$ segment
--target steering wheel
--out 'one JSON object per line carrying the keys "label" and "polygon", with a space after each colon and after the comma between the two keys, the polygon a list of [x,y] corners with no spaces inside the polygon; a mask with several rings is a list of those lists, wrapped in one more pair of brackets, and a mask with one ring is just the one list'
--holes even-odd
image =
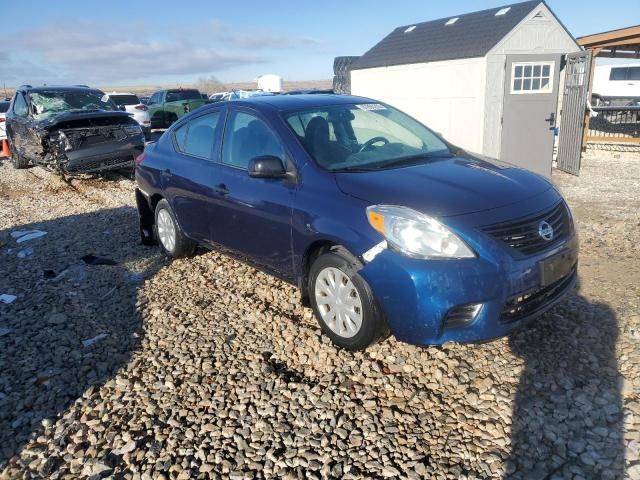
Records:
{"label": "steering wheel", "polygon": [[377,136],[372,138],[364,143],[358,151],[358,153],[361,153],[369,149],[375,144],[381,142],[385,144],[385,145],[389,143],[389,140],[386,138],[381,136]]}

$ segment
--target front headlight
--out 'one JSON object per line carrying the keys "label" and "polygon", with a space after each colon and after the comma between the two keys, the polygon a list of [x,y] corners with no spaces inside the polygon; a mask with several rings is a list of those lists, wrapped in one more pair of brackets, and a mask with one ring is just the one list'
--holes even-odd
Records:
{"label": "front headlight", "polygon": [[142,129],[139,124],[135,124],[135,125],[132,124],[130,125],[125,126],[125,132],[126,132],[128,136],[133,136],[143,134]]}
{"label": "front headlight", "polygon": [[370,225],[385,237],[388,243],[407,256],[418,258],[472,258],[476,255],[460,238],[440,222],[426,215],[406,207],[385,205],[376,205],[367,207],[367,215]]}

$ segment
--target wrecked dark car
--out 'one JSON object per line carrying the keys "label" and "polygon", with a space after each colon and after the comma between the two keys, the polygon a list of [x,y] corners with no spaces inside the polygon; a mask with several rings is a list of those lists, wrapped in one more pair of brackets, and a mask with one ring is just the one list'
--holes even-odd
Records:
{"label": "wrecked dark car", "polygon": [[6,116],[7,137],[10,145],[12,162],[15,168],[25,168],[32,164],[44,166],[63,174],[85,173],[134,167],[134,160],[144,149],[145,138],[141,126],[127,113],[120,110],[102,91],[81,86],[65,87],[50,86],[34,87],[25,85],[18,88]]}

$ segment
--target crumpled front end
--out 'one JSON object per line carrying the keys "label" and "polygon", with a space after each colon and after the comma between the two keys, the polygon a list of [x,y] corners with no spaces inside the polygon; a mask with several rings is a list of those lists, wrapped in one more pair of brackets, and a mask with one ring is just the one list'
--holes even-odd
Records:
{"label": "crumpled front end", "polygon": [[133,119],[126,119],[123,123],[120,118],[113,123],[107,119],[89,119],[82,121],[67,122],[52,125],[37,131],[43,150],[38,154],[41,159],[38,163],[65,173],[84,173],[123,168],[133,166],[135,157],[143,152],[145,139],[141,128]]}

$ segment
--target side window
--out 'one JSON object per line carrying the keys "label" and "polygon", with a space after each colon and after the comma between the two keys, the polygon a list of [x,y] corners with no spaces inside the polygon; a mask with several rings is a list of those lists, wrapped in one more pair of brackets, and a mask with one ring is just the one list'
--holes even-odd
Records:
{"label": "side window", "polygon": [[640,80],[640,67],[629,67],[628,70],[628,80],[636,81]]}
{"label": "side window", "polygon": [[23,94],[17,92],[13,108],[13,112],[18,116],[25,117],[28,115],[28,106],[25,99]]}
{"label": "side window", "polygon": [[224,163],[233,166],[246,169],[250,160],[258,156],[269,155],[275,156],[284,161],[284,150],[279,140],[271,129],[263,121],[251,114],[236,111],[231,113],[225,131],[223,145],[223,153],[222,158]]}
{"label": "side window", "polygon": [[220,117],[220,112],[215,112],[197,117],[181,126],[175,131],[174,136],[178,150],[187,155],[208,159],[212,159],[212,154],[216,136],[216,131]]}
{"label": "side window", "polygon": [[610,77],[609,80],[626,80],[628,68],[624,67],[621,67],[617,68],[612,68],[610,73]]}
{"label": "side window", "polygon": [[158,91],[151,96],[149,100],[148,105],[156,104],[160,102],[160,94]]}

